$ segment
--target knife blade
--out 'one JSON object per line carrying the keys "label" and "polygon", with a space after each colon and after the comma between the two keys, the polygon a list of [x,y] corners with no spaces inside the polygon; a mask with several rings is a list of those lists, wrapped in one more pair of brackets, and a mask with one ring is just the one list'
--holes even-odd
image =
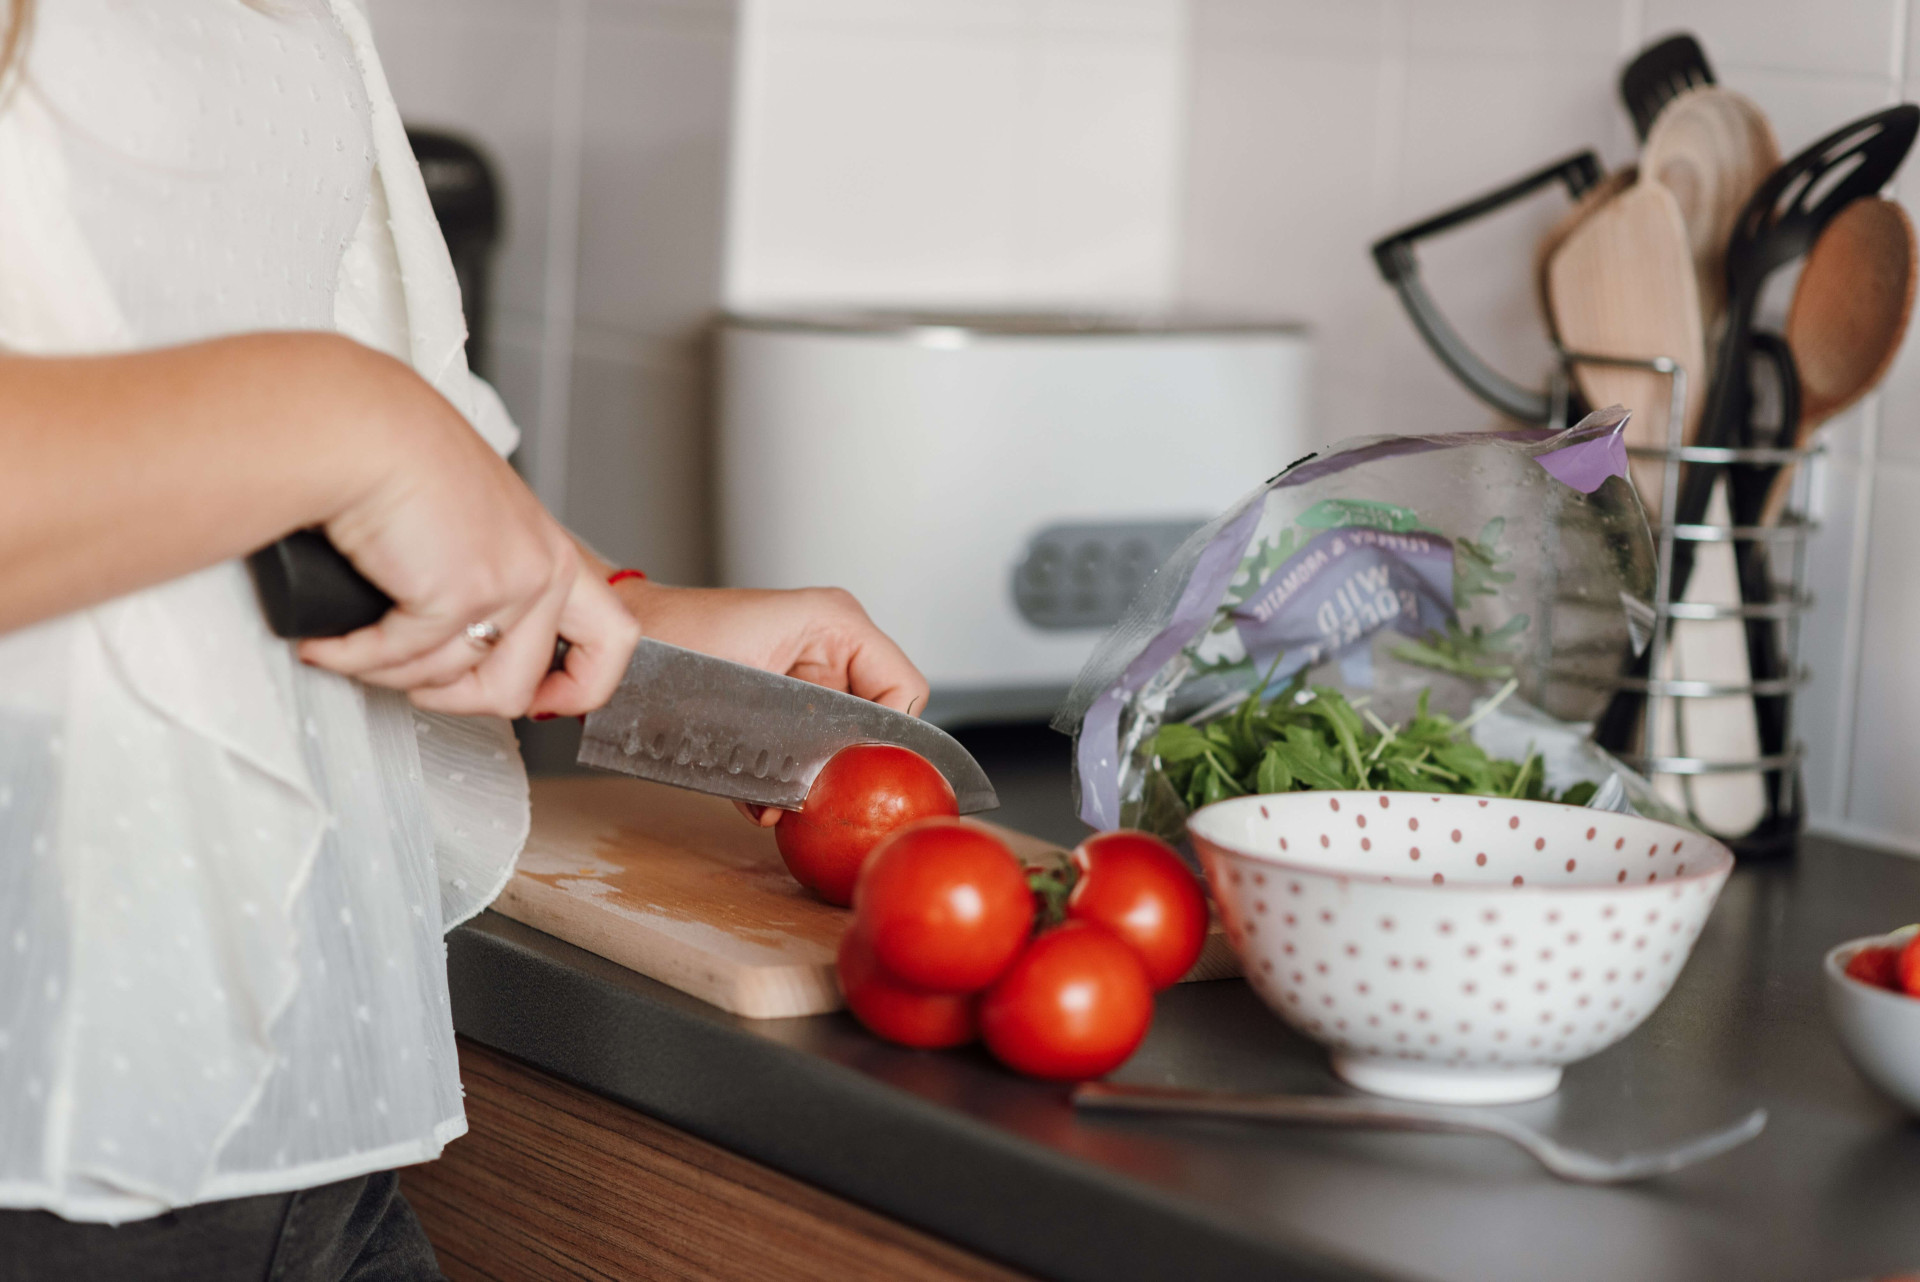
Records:
{"label": "knife blade", "polygon": [[578,759],[582,764],[764,806],[798,809],[823,765],[841,749],[863,743],[892,743],[915,752],[935,766],[953,787],[961,814],[996,808],[999,800],[984,771],[963,746],[935,725],[848,694],[649,639],[642,639],[612,700],[587,716]]}
{"label": "knife blade", "polygon": [[[760,805],[797,809],[826,760],[844,747],[873,742],[891,743],[914,751],[934,765],[953,787],[961,814],[997,808],[997,796],[979,763],[954,738],[927,722],[844,693],[643,638],[612,701],[588,716],[578,759],[583,764]],[[320,530],[299,531],[251,555],[248,563],[272,631],[286,638],[341,635],[376,621],[393,602],[335,550]],[[565,653],[565,640],[556,647],[556,664]]]}

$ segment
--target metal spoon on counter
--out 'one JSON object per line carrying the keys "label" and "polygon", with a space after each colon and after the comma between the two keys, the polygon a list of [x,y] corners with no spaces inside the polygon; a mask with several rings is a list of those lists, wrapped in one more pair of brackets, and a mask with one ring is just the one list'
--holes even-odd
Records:
{"label": "metal spoon on counter", "polygon": [[1168,1087],[1086,1082],[1075,1088],[1071,1098],[1075,1107],[1096,1112],[1173,1113],[1349,1128],[1481,1134],[1505,1139],[1527,1152],[1554,1176],[1578,1183],[1611,1184],[1638,1181],[1677,1171],[1734,1149],[1759,1135],[1768,1121],[1765,1109],[1756,1109],[1732,1124],[1671,1146],[1605,1157],[1565,1146],[1534,1128],[1496,1112],[1361,1097],[1227,1093]]}

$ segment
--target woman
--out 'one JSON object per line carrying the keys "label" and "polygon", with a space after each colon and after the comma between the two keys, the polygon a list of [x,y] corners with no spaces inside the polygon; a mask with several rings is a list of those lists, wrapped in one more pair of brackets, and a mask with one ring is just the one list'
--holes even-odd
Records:
{"label": "woman", "polygon": [[[456,286],[356,0],[9,0],[0,119],[0,959],[0,1209],[0,1278],[406,1278],[439,1276],[390,1168],[431,1158],[464,1127],[445,986],[442,931],[480,909],[502,885],[527,829],[525,778],[504,717],[583,714],[609,697],[641,632],[910,708],[927,692],[920,675],[844,594],[689,591],[626,578],[571,541],[501,460],[517,435],[490,390],[467,374]],[[292,530],[317,525],[397,602],[387,619],[351,636],[288,646],[267,634],[238,557]],[[556,634],[573,642],[564,672],[546,672]]]}

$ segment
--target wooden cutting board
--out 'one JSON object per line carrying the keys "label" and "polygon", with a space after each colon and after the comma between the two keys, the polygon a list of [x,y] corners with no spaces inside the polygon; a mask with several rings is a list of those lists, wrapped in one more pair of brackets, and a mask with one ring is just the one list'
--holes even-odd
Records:
{"label": "wooden cutting board", "polygon": [[[517,870],[493,908],[506,915],[741,1016],[757,1019],[802,1016],[837,1010],[842,1004],[834,975],[834,956],[852,913],[819,901],[793,881],[781,863],[771,831],[750,826],[722,799],[634,779],[594,776],[539,779],[532,783],[532,829]],[[1237,976],[1239,965],[1217,924],[1187,981]],[[1027,863],[1064,859],[1065,853],[1047,842],[995,826],[996,833]]]}

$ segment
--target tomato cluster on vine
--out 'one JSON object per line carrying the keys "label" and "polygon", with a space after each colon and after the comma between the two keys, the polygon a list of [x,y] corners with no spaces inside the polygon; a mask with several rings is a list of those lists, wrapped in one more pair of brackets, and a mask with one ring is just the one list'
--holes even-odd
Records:
{"label": "tomato cluster on vine", "polygon": [[1154,991],[1175,981],[1191,967],[1204,942],[1209,917],[1196,880],[1172,850],[1145,833],[1111,832],[1088,838],[1063,868],[1026,869],[989,829],[957,819],[928,819],[912,824],[881,843],[859,873],[854,894],[855,918],[840,951],[840,979],[849,1008],[874,1034],[902,1044],[923,1047],[954,1046],[979,1038],[1002,1064],[1027,1075],[1063,1081],[1101,1076],[1122,1064],[1143,1040],[1152,1019]]}
{"label": "tomato cluster on vine", "polygon": [[852,905],[855,917],[838,950],[837,973],[850,1012],[875,1035],[911,1047],[944,1048],[982,1040],[993,1055],[1013,1070],[1045,1079],[1076,1080],[1104,1075],[1124,1062],[1143,1040],[1152,1019],[1154,992],[1175,982],[1193,966],[1205,941],[1210,917],[1198,881],[1173,849],[1145,832],[1117,831],[1089,836],[1061,866],[1027,868],[990,828],[958,818],[952,790],[931,764],[903,748],[863,744],[837,754],[816,778],[802,810],[783,816],[775,830],[780,851],[797,879],[831,903]]}

